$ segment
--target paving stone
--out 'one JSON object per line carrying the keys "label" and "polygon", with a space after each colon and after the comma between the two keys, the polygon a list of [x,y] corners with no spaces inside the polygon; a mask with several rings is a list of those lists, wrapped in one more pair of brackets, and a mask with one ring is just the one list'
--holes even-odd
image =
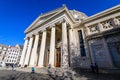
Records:
{"label": "paving stone", "polygon": [[[120,78],[119,74],[120,76],[120,74],[116,73],[111,74],[113,73],[108,74],[104,73],[106,74],[102,73],[104,74],[100,73],[99,74],[88,72],[90,71],[85,71],[79,72],[79,74],[75,72],[70,70],[66,71],[66,73],[65,73],[61,71],[55,73],[63,73],[62,76],[60,76],[56,74],[51,74],[47,75],[47,74],[36,73],[32,74],[29,72],[18,71],[4,70],[0,70],[0,80],[119,80]],[[52,69],[53,73],[55,69]]]}

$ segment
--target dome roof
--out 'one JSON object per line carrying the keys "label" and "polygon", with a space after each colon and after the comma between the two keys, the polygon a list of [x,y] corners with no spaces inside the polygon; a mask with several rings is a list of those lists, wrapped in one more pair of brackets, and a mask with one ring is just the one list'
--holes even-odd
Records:
{"label": "dome roof", "polygon": [[76,21],[81,21],[85,19],[86,17],[87,19],[87,15],[81,12],[74,10],[69,10],[71,14],[72,14]]}

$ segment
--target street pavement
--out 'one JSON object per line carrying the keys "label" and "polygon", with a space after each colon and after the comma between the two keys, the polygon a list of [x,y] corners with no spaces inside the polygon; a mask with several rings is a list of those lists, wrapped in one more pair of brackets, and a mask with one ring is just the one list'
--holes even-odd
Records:
{"label": "street pavement", "polygon": [[98,73],[100,74],[89,72],[91,71],[84,71],[78,72],[80,73],[73,76],[75,77],[70,78],[64,77],[66,76],[52,75],[47,74],[33,73],[33,74],[29,72],[19,71],[15,70],[17,71],[8,70],[4,69],[0,69],[0,80],[120,80],[120,74],[118,73]]}

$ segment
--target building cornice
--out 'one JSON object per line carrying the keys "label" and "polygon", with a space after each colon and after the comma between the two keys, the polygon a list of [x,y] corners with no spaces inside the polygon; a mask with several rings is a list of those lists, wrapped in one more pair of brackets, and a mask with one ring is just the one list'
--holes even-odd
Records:
{"label": "building cornice", "polygon": [[25,32],[35,25],[40,19],[41,18],[45,17],[58,12],[58,11],[63,9],[64,8],[66,7],[64,6],[59,8],[58,8],[49,12],[42,14],[39,15],[32,23],[33,24],[29,24],[31,25],[25,30]]}
{"label": "building cornice", "polygon": [[99,18],[110,14],[116,11],[120,10],[120,5],[118,5],[116,6],[111,8],[101,12],[87,18],[82,22],[83,24],[94,20]]}
{"label": "building cornice", "polygon": [[86,36],[87,41],[88,40],[91,40],[97,38],[103,37],[113,34],[119,34],[120,32],[120,28],[116,28],[111,30],[106,31],[93,34]]}
{"label": "building cornice", "polygon": [[[41,25],[45,25],[43,24],[45,23],[49,20],[56,16],[65,11],[72,21],[74,24],[75,22],[75,21],[73,17],[70,13],[66,6],[64,8],[55,14],[44,21],[38,26],[37,26],[33,28],[37,28]],[[25,31],[24,33],[28,33],[29,31],[34,30],[29,28],[31,28],[35,25],[30,25]],[[40,16],[35,20],[34,24],[38,21],[40,20],[38,18],[42,17]]]}

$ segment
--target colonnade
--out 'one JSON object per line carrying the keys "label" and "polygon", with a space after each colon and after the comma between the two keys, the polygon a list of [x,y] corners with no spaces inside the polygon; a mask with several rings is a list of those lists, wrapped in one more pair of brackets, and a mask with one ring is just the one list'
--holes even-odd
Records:
{"label": "colonnade", "polygon": [[[23,49],[20,61],[19,65],[20,63],[21,67],[24,67],[26,65],[30,67],[36,66],[39,67],[44,67],[45,59],[44,60],[45,56],[45,49],[46,45],[47,33],[47,29],[44,29],[40,32],[42,32],[42,36],[41,40],[40,49],[38,49],[39,41],[40,37],[39,34],[40,36],[39,32],[35,33],[34,36],[35,36],[33,39],[33,35],[30,36],[25,38],[24,46]],[[67,31],[67,25],[65,20],[60,24],[62,24],[61,29],[62,27],[62,37],[61,56],[62,57],[61,62],[61,67],[67,68],[68,66],[69,68],[68,49],[68,44],[67,40],[68,42]],[[49,64],[52,66],[50,67],[55,67],[55,41],[56,37],[55,39],[56,35],[55,37],[56,33],[56,27],[55,25],[51,25],[51,31],[50,35],[51,33],[50,40],[50,51],[49,60]],[[38,59],[38,63],[37,61]],[[40,53],[37,53],[38,52]],[[38,54],[40,55],[37,55]]]}

